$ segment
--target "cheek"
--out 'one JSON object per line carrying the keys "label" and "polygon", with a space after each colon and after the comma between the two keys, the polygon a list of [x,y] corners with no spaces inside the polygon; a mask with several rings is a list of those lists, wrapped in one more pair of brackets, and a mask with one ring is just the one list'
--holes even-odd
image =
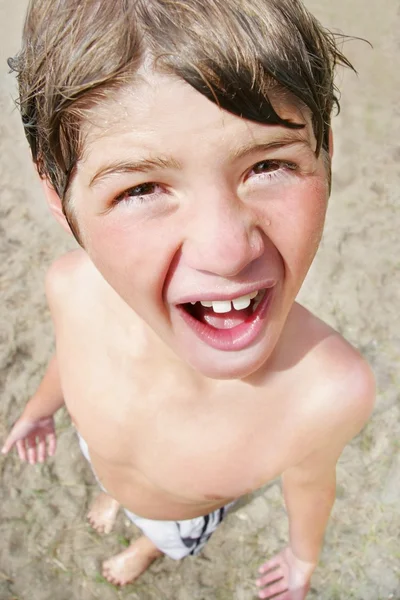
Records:
{"label": "cheek", "polygon": [[128,304],[136,307],[147,302],[151,293],[155,300],[160,299],[166,275],[175,253],[175,247],[167,228],[154,221],[135,223],[130,219],[119,216],[105,215],[92,218],[90,226],[86,226],[87,240],[85,248],[96,267],[107,281]]}
{"label": "cheek", "polygon": [[295,274],[303,273],[309,267],[318,247],[322,235],[328,199],[328,187],[326,181],[318,178],[287,189],[284,194],[264,209],[264,219],[271,224],[266,228],[266,233],[279,251],[286,265],[287,269]]}

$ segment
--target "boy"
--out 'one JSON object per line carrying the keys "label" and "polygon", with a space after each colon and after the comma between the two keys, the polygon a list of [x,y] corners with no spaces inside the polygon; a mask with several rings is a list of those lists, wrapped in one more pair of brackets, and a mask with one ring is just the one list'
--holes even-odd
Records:
{"label": "boy", "polygon": [[62,226],[73,233],[82,248],[57,260],[48,271],[46,290],[56,333],[56,352],[39,388],[10,432],[2,450],[6,454],[15,444],[21,459],[40,463],[55,452],[54,413],[65,404],[79,434],[82,451],[90,462],[103,490],[87,515],[96,531],[109,532],[120,504],[144,534],[127,549],[103,564],[103,575],[120,586],[133,581],[162,553],[176,559],[199,552],[236,499],[282,474],[290,528],[289,546],[259,569],[259,598],[305,599],[335,496],[335,465],[345,445],[363,427],[373,407],[374,385],[370,370],[358,353],[338,334],[294,301],[321,239],[330,186],[330,164],[333,148],[330,119],[334,102],[333,72],[337,62],[350,66],[329,35],[297,0],[115,0],[32,0],[25,27],[23,50],[11,64],[19,74],[21,113],[48,205]]}

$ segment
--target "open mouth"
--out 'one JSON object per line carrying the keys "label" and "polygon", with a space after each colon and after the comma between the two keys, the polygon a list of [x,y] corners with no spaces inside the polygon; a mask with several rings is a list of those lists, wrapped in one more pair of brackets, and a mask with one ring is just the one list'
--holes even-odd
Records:
{"label": "open mouth", "polygon": [[243,323],[254,314],[264,295],[267,290],[261,290],[232,300],[214,301],[200,301],[182,305],[184,309],[194,318],[199,321],[217,329],[231,329]]}
{"label": "open mouth", "polygon": [[178,308],[183,319],[203,341],[216,348],[226,350],[237,350],[245,347],[252,343],[259,333],[265,318],[272,294],[273,287],[257,290],[249,294],[228,300],[201,301],[179,304]]}

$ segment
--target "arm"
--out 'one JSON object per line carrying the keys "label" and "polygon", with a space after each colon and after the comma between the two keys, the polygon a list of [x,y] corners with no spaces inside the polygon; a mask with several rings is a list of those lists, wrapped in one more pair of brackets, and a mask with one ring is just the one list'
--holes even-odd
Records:
{"label": "arm", "polygon": [[309,457],[298,465],[287,470],[283,475],[283,492],[289,520],[289,546],[276,556],[261,567],[260,572],[265,575],[259,579],[258,584],[266,587],[259,595],[263,598],[271,598],[277,593],[283,593],[277,597],[281,600],[304,600],[309,590],[312,575],[316,567],[321,549],[326,526],[335,500],[335,487],[336,483],[335,470],[337,456],[327,456],[324,450]]}
{"label": "arm", "polygon": [[262,574],[257,583],[261,589],[258,597],[265,598],[277,597],[281,600],[304,600],[310,587],[311,577],[317,564],[327,523],[335,500],[335,469],[337,461],[346,445],[364,426],[371,413],[374,404],[375,388],[372,373],[363,361],[358,360],[358,364],[349,370],[349,378],[344,381],[344,389],[336,390],[334,397],[326,398],[325,406],[330,407],[323,414],[315,414],[315,421],[310,429],[315,446],[308,455],[296,465],[286,470],[283,476],[283,491],[289,519],[289,546],[279,554],[263,565],[258,572]]}
{"label": "arm", "polygon": [[64,404],[64,400],[61,385],[56,355],[54,355],[51,359],[41,382],[36,392],[28,402],[25,408],[22,416],[27,420],[34,421],[44,418],[53,416]]}
{"label": "arm", "polygon": [[36,392],[28,402],[22,414],[12,428],[1,450],[2,454],[7,454],[15,444],[20,459],[24,461],[28,459],[31,464],[35,464],[37,460],[43,463],[46,457],[46,441],[47,443],[47,454],[52,457],[56,448],[56,440],[53,415],[62,407],[64,403],[56,357],[54,355]]}
{"label": "arm", "polygon": [[336,478],[335,467],[338,456],[326,456],[324,451],[320,455],[312,456],[298,466],[288,470],[283,476],[283,491],[289,519],[289,544],[294,556],[305,562],[316,565],[320,554],[325,530],[335,500]]}
{"label": "arm", "polygon": [[[55,354],[50,361],[44,376],[37,390],[27,404],[21,416],[13,426],[2,448],[2,453],[7,454],[15,444],[21,461],[29,460],[32,465],[37,461],[44,462],[46,455],[53,456],[56,446],[56,440],[53,415],[63,406],[64,401],[57,360]],[[60,321],[63,313],[63,300],[68,294],[72,284],[73,275],[84,261],[84,253],[80,251],[73,251],[57,259],[49,268],[46,275],[46,294],[56,333],[58,328],[56,324]]]}

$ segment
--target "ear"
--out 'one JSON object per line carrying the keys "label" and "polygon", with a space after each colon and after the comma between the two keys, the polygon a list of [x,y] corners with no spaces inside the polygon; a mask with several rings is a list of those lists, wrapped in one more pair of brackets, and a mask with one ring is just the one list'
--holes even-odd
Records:
{"label": "ear", "polygon": [[40,177],[40,180],[45,197],[49,206],[50,210],[54,217],[62,227],[67,233],[72,234],[72,232],[67,220],[63,212],[62,206],[62,202],[59,196],[56,191],[47,178],[43,177]]}
{"label": "ear", "polygon": [[330,128],[329,133],[329,155],[332,160],[334,153],[334,140],[332,128]]}

